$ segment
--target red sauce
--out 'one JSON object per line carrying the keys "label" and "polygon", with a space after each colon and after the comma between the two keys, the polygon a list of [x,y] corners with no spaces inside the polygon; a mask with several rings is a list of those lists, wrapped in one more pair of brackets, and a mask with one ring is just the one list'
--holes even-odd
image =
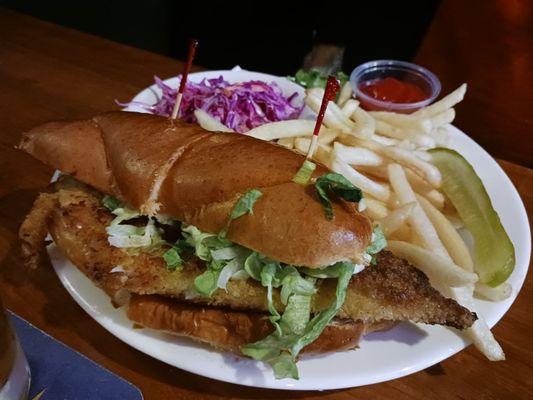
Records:
{"label": "red sauce", "polygon": [[383,79],[378,79],[368,82],[364,82],[359,85],[359,90],[368,95],[378,100],[393,103],[413,103],[425,100],[429,97],[422,89],[414,84],[408,82],[404,82],[392,77],[388,77]]}

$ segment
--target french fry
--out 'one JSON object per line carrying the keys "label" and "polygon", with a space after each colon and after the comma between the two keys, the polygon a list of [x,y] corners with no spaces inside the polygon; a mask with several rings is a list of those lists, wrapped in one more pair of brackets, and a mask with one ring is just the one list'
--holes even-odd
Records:
{"label": "french fry", "polygon": [[384,121],[376,120],[375,125],[376,133],[381,135],[400,140],[403,140],[408,138],[407,132],[401,129],[396,128],[389,124]]}
{"label": "french fry", "polygon": [[[451,259],[438,237],[435,238],[436,233],[428,218],[422,210],[420,205],[417,205],[410,216],[409,222],[416,232],[418,239],[424,242],[424,247],[432,252],[434,256],[440,256],[445,260],[451,261]],[[481,314],[477,311],[478,318],[475,322],[472,327],[468,328],[466,333],[471,339],[477,348],[490,360],[495,361],[505,359],[505,355],[501,347],[494,337]],[[415,198],[414,194],[408,185],[407,180],[401,166],[393,164],[388,166],[391,183],[401,201],[410,202]],[[439,287],[444,294],[454,298],[457,302],[467,308],[472,312],[476,312],[476,308],[473,299],[474,284],[468,284],[462,287],[450,287],[446,285],[440,284]],[[422,262],[429,258],[423,258]],[[419,209],[421,214],[417,215]]]}
{"label": "french fry", "polygon": [[383,121],[391,125],[411,131],[426,133],[430,133],[432,129],[432,120],[429,118],[422,118],[411,115],[384,111],[374,111],[369,114],[377,120]]}
{"label": "french fry", "polygon": [[366,173],[364,174],[366,175],[370,175],[374,177],[378,178],[382,180],[388,180],[388,173],[387,166],[384,162],[384,164],[379,166],[374,166],[360,165],[355,168],[360,172]]}
{"label": "french fry", "polygon": [[321,132],[318,138],[318,143],[324,145],[329,145],[333,143],[337,137],[337,132],[338,131],[325,129],[323,133],[321,129]]}
{"label": "french fry", "polygon": [[432,186],[429,182],[409,168],[404,168],[407,178],[409,182],[412,186],[415,191],[419,193],[425,193],[436,189]]}
{"label": "french fry", "polygon": [[396,241],[388,241],[387,248],[398,257],[405,259],[427,274],[433,282],[438,282],[449,287],[457,287],[476,283],[479,277],[474,273],[468,272],[456,265],[447,258],[434,253],[430,250],[406,242]]}
{"label": "french fry", "polygon": [[355,124],[352,133],[358,137],[369,138],[373,136],[375,131],[375,121],[366,111],[359,107],[351,114],[351,119]]}
{"label": "french fry", "polygon": [[[330,162],[331,152],[331,147],[324,145],[319,143],[315,151],[313,158],[318,161],[328,166],[329,166]],[[300,152],[305,155],[308,153],[309,147],[311,143],[311,138],[294,138],[294,149]]]}
{"label": "french fry", "polygon": [[407,242],[414,243],[414,238],[416,238],[412,230],[408,224],[404,224],[394,232],[390,235],[390,237],[385,236],[388,240],[392,240],[403,241]]}
{"label": "french fry", "polygon": [[399,140],[375,134],[372,137],[369,141],[371,143],[373,142],[378,145],[383,146],[394,146],[398,145],[400,141]]}
{"label": "french fry", "polygon": [[337,104],[342,107],[345,103],[347,101],[352,97],[353,93],[353,89],[352,89],[350,81],[347,81],[342,87],[338,97]]}
{"label": "french fry", "polygon": [[471,327],[467,329],[466,333],[470,338],[478,350],[484,354],[490,361],[498,361],[505,360],[505,355],[501,347],[494,337],[482,315],[478,311],[473,299],[474,285],[472,284],[463,287],[449,288],[446,290],[442,290],[445,294],[455,299],[460,304],[476,314],[478,318]]}
{"label": "french fry", "polygon": [[465,94],[467,89],[466,83],[463,83],[460,87],[443,98],[435,103],[424,108],[418,110],[410,115],[417,117],[423,118],[430,117],[434,116],[446,110],[451,108],[463,100]]}
{"label": "french fry", "polygon": [[408,140],[413,142],[422,147],[429,148],[435,147],[436,143],[434,138],[427,134],[422,133],[414,131],[405,130],[391,125],[383,121],[377,120],[375,122],[375,132],[381,135],[399,140]]}
{"label": "french fry", "polygon": [[455,118],[455,111],[452,107],[440,113],[433,116],[432,116],[431,120],[434,127],[436,128],[452,123]]}
{"label": "french fry", "polygon": [[[307,120],[287,120],[283,121],[278,121],[262,125],[250,130],[245,133],[249,136],[268,141],[278,139],[291,137],[308,136],[312,136],[315,125],[315,121]],[[321,126],[320,131],[320,135],[324,134],[328,130],[325,126]]]}
{"label": "french fry", "polygon": [[[435,207],[439,210],[443,210],[445,205],[445,197],[442,193],[435,189],[425,192],[416,192],[418,193],[427,200]],[[408,176],[408,181],[410,181],[409,178]]]}
{"label": "french fry", "polygon": [[199,125],[203,128],[209,131],[228,132],[234,132],[233,130],[223,125],[220,121],[213,117],[203,110],[199,109],[195,109],[194,113]]}
{"label": "french fry", "polygon": [[416,196],[425,213],[437,231],[439,237],[455,264],[470,272],[474,272],[474,265],[469,251],[464,241],[447,218],[441,213],[427,200],[422,196]]}
{"label": "french fry", "polygon": [[[445,203],[445,199],[444,195],[433,187],[421,177],[408,168],[404,167],[404,171],[410,184],[415,192],[424,195],[434,205],[439,209],[443,209]],[[365,173],[373,176],[377,178],[388,180],[388,171],[386,165],[378,166],[369,166],[361,165],[356,168]]]}
{"label": "french fry", "polygon": [[294,138],[294,149],[304,154],[307,154],[309,147],[311,143],[311,139],[310,138],[296,137],[298,138]]}
{"label": "french fry", "polygon": [[464,227],[464,223],[463,222],[455,210],[455,212],[447,212],[444,209],[446,218],[449,220],[452,225],[456,230],[460,229]]}
{"label": "french fry", "polygon": [[[341,130],[344,134],[352,135],[356,137],[367,138],[372,136],[374,132],[374,119],[368,115],[368,113],[359,107],[357,107],[352,115],[352,119],[348,118],[339,107],[336,103],[330,102],[326,110],[324,117],[324,124],[331,128],[337,129]],[[324,94],[324,89],[319,88],[307,89],[307,95],[304,102],[315,112],[318,113],[320,108],[322,98]]]}
{"label": "french fry", "polygon": [[385,218],[389,212],[388,208],[384,203],[378,200],[372,198],[367,195],[366,194],[365,198],[365,205],[366,207],[364,211],[370,219],[375,220],[379,220]]}
{"label": "french fry", "polygon": [[342,106],[341,110],[344,115],[349,118],[355,111],[359,106],[359,102],[357,100],[353,99],[348,99]]}
{"label": "french fry", "polygon": [[436,188],[440,187],[442,180],[441,174],[437,167],[417,157],[410,151],[395,147],[383,147],[382,153],[400,164],[407,166],[426,179],[432,186]]}
{"label": "french fry", "polygon": [[318,161],[325,165],[329,168],[331,168],[331,162],[332,148],[328,146],[326,146],[319,144],[315,152],[315,154],[314,158]]}
{"label": "french fry", "polygon": [[417,157],[426,162],[430,163],[432,162],[431,153],[430,155],[427,151],[419,150],[413,150],[413,154]]}
{"label": "french fry", "polygon": [[409,223],[426,249],[434,251],[438,255],[444,258],[451,259],[446,249],[442,243],[434,227],[418,202],[415,194],[408,182],[403,168],[397,164],[389,164],[388,168],[389,176],[389,180],[394,191],[402,205],[415,202],[416,204],[408,219]]}
{"label": "french fry", "polygon": [[335,142],[333,146],[339,158],[340,158],[345,162],[351,165],[361,165],[378,166],[384,164],[383,158],[370,150],[360,147],[356,147],[346,146],[339,142]]}
{"label": "french fry", "polygon": [[360,145],[376,152],[379,154],[384,155],[400,164],[408,167],[412,169],[417,173],[425,178],[432,186],[437,188],[440,187],[442,177],[438,168],[428,162],[420,159],[414,155],[411,151],[400,148],[399,147],[385,146],[375,141],[376,135],[374,135],[373,140],[361,139],[357,139],[357,141]]}
{"label": "french fry", "polygon": [[391,194],[387,203],[387,205],[393,208],[394,209],[396,209],[402,206],[402,204],[399,200],[395,192],[391,190]]}
{"label": "french fry", "polygon": [[437,128],[433,131],[431,135],[434,139],[437,145],[443,147],[449,147],[450,139],[450,132],[447,126],[445,125]]}
{"label": "french fry", "polygon": [[331,158],[331,168],[336,172],[341,174],[356,186],[360,188],[364,193],[368,193],[373,197],[385,203],[388,202],[391,195],[391,192],[388,186],[374,181],[368,178],[355,170],[349,165],[340,159],[334,149]]}
{"label": "french fry", "polygon": [[380,225],[386,238],[389,237],[400,228],[405,225],[408,218],[414,208],[416,204],[414,203],[408,203],[394,210],[387,216],[380,220]]}
{"label": "french fry", "polygon": [[294,138],[292,137],[288,137],[290,138],[282,138],[277,141],[278,144],[289,149],[293,149],[294,147]]}
{"label": "french fry", "polygon": [[[326,111],[325,111],[323,123],[329,128],[333,129],[337,129],[345,133],[349,133],[353,130],[353,125],[350,120],[346,117],[335,103],[329,101]],[[321,102],[322,97],[316,94],[315,89],[321,89],[317,88],[309,89],[305,101],[306,105],[317,114],[320,110]],[[321,93],[323,94],[323,89]]]}
{"label": "french fry", "polygon": [[397,143],[397,146],[407,150],[414,151],[417,149],[417,145],[407,139],[403,139]]}
{"label": "french fry", "polygon": [[484,284],[478,281],[475,286],[474,293],[479,296],[491,301],[501,301],[505,300],[511,296],[512,292],[512,287],[509,283],[505,282],[494,288]]}

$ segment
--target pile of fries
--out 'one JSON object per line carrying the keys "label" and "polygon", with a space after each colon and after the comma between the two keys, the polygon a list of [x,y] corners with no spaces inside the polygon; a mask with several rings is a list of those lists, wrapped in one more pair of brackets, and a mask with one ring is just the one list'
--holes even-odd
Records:
{"label": "pile of fries", "polygon": [[[382,111],[365,111],[353,97],[349,81],[342,89],[336,102],[329,103],[318,138],[318,146],[314,154],[315,160],[343,175],[364,192],[364,200],[359,204],[360,210],[380,225],[388,241],[388,249],[398,256],[407,260],[420,269],[430,278],[432,285],[470,310],[476,312],[473,300],[474,291],[483,298],[495,301],[506,299],[511,294],[511,287],[506,282],[495,289],[479,283],[470,252],[458,230],[463,225],[455,209],[440,189],[442,179],[439,169],[432,164],[428,149],[446,145],[447,127],[454,119],[455,111],[453,107],[463,99],[466,89],[466,83],[436,103],[408,115]],[[276,140],[278,144],[306,155],[311,142],[315,121],[301,119],[276,122],[260,126],[246,133],[251,136],[268,141]],[[491,360],[501,360],[505,358],[503,351],[493,336],[482,316],[477,312],[478,319],[467,333],[476,346]],[[318,113],[324,92],[321,88],[307,89],[305,103],[313,112]],[[199,119],[200,123],[205,129],[217,130],[208,123]]]}

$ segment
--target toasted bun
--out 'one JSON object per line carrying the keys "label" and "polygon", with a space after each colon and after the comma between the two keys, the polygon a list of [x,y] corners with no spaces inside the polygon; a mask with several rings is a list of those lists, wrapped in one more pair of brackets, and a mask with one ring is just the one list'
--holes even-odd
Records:
{"label": "toasted bun", "polygon": [[[157,295],[133,295],[130,301],[127,313],[129,319],[137,324],[147,328],[164,331],[171,334],[187,337],[210,345],[216,348],[240,354],[241,347],[247,344],[252,343],[265,337],[273,331],[273,326],[264,314],[220,309],[193,305]],[[327,326],[318,339],[303,349],[306,353],[322,353],[356,348],[362,335],[377,330],[391,329],[396,324],[388,321],[370,324],[359,322],[335,320],[332,324]]]}
{"label": "toasted bun", "polygon": [[[71,175],[103,192],[117,197],[147,214],[164,213],[207,232],[218,233],[223,227],[234,204],[246,190],[258,188],[264,195],[254,204],[253,215],[246,215],[233,221],[228,232],[230,240],[285,263],[319,268],[340,261],[360,262],[371,237],[371,224],[368,218],[358,212],[354,204],[338,200],[333,203],[334,219],[328,220],[312,186],[304,187],[291,181],[304,160],[303,156],[276,145],[243,135],[231,133],[211,133],[195,125],[170,121],[166,118],[136,113],[112,112],[97,116],[90,121],[56,122],[37,127],[25,134],[19,147],[50,166]],[[315,178],[328,172],[326,167],[319,165],[314,174]]]}

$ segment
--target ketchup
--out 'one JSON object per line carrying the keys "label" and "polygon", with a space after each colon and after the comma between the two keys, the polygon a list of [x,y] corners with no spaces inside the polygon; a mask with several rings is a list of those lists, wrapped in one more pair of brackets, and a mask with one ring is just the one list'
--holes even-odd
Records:
{"label": "ketchup", "polygon": [[404,82],[392,77],[387,77],[383,79],[377,79],[372,81],[364,82],[359,85],[359,90],[365,94],[378,100],[393,103],[413,103],[425,100],[429,97],[423,90],[414,84],[408,82]]}

